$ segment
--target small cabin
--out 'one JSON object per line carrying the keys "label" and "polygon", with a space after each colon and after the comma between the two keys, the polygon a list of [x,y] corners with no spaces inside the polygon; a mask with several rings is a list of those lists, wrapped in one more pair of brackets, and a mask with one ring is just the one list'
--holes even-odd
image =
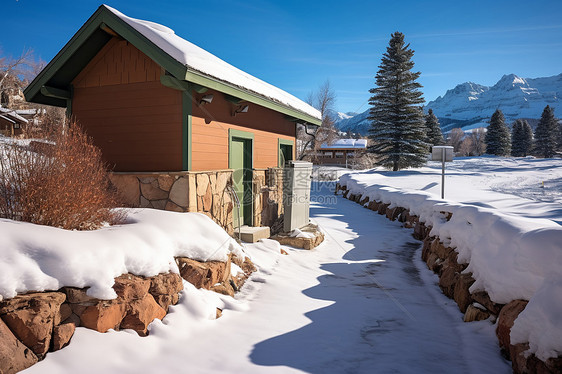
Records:
{"label": "small cabin", "polygon": [[185,212],[195,211],[207,214],[229,231],[240,225],[272,225],[282,212],[282,167],[287,160],[295,159],[296,124],[318,126],[321,122],[320,112],[292,95],[242,71],[177,35],[169,27],[133,18],[103,4],[24,91],[29,102],[66,107],[67,113],[85,129],[102,152],[102,157],[112,170],[112,180],[128,205]]}
{"label": "small cabin", "polygon": [[28,122],[28,120],[18,114],[16,110],[12,110],[7,108],[0,107],[0,134],[6,136],[14,136],[19,135],[23,132],[22,126],[25,126]]}
{"label": "small cabin", "polygon": [[350,162],[355,158],[362,156],[367,151],[367,139],[339,139],[329,144],[325,143],[321,145],[317,154],[318,163],[324,165],[344,165],[347,167]]}

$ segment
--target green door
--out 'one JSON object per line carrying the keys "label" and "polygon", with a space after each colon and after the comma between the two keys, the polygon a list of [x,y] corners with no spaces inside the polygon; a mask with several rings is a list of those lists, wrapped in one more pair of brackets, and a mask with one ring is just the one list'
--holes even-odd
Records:
{"label": "green door", "polygon": [[230,155],[230,166],[233,171],[233,187],[240,202],[241,206],[239,211],[235,203],[233,214],[234,227],[241,225],[252,225],[252,141],[248,139],[232,137]]}
{"label": "green door", "polygon": [[293,152],[292,145],[286,144],[280,144],[279,147],[280,147],[279,151],[280,153],[279,158],[280,156],[280,167],[284,167],[287,162],[292,160]]}

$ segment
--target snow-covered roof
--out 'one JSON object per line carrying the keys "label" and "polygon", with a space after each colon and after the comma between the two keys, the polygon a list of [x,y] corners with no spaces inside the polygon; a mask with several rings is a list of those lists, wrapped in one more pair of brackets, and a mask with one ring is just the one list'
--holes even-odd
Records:
{"label": "snow-covered roof", "polygon": [[345,148],[354,149],[367,149],[367,139],[339,139],[330,144],[325,143],[321,145],[321,149],[341,149]]}
{"label": "snow-covered roof", "polygon": [[233,66],[205,50],[180,37],[170,28],[153,22],[132,18],[107,5],[102,5],[141,34],[174,59],[188,68],[203,74],[265,97],[321,120],[321,115],[319,111],[296,97]]}
{"label": "snow-covered roof", "polygon": [[16,122],[23,123],[28,123],[28,120],[16,113],[16,111],[11,109],[0,107],[0,113],[4,118],[8,117]]}

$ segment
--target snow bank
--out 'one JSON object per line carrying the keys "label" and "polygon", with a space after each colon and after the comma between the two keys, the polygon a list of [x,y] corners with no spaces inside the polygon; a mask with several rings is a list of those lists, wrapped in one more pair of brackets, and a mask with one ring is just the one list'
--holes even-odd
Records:
{"label": "snow bank", "polygon": [[[475,281],[469,291],[485,290],[493,301],[504,304],[516,299],[530,300],[528,307],[515,322],[512,337],[519,341],[529,341],[532,352],[542,359],[562,354],[562,226],[546,219],[533,219],[503,214],[494,209],[485,208],[438,199],[435,195],[421,191],[410,191],[372,182],[392,183],[392,178],[371,172],[346,174],[340,178],[340,184],[347,187],[351,193],[396,206],[404,207],[426,224],[433,226],[431,234],[437,236],[459,253],[459,262],[470,263],[464,272],[471,272]],[[446,221],[443,211],[454,213],[450,221]]]}
{"label": "snow bank", "polygon": [[115,277],[125,273],[130,273],[143,276],[153,276],[165,272],[178,272],[174,257],[178,256],[203,261],[226,261],[229,253],[233,253],[237,256],[243,256],[242,248],[224,230],[205,215],[197,213],[179,213],[147,209],[127,209],[127,224],[109,227],[93,231],[73,231],[21,222],[0,219],[0,299],[13,297],[17,294],[32,291],[56,290],[64,286],[79,287],[89,287],[88,295],[102,299],[111,299],[116,297],[113,287]]}

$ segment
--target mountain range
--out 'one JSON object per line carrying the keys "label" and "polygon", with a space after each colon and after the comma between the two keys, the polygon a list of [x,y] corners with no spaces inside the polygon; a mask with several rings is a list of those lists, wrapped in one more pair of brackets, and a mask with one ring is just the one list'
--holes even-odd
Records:
{"label": "mountain range", "polygon": [[[558,109],[562,109],[562,74],[549,77],[535,78],[521,78],[514,74],[504,75],[494,86],[486,86],[471,82],[462,83],[449,90],[445,94],[430,102],[424,107],[425,113],[430,107],[439,119],[443,132],[447,132],[456,127],[466,130],[479,127],[486,127],[491,116],[496,109],[501,109],[508,124],[519,118],[530,119],[533,123],[540,117],[545,106],[549,105],[555,109],[555,115]],[[336,121],[336,127],[341,131],[358,133],[366,135],[371,123],[367,120],[368,110],[350,118],[346,118]]]}

